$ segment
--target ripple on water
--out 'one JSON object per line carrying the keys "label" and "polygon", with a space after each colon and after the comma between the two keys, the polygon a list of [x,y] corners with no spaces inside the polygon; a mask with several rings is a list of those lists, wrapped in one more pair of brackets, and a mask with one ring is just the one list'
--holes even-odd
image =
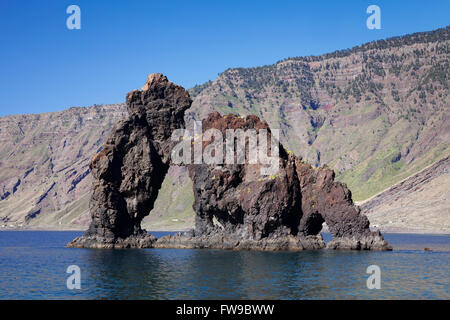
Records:
{"label": "ripple on water", "polygon": [[[391,252],[317,251],[293,252],[272,252],[168,249],[100,250],[64,248],[65,244],[81,233],[74,232],[9,232],[0,232],[0,299],[243,299],[449,299],[449,280],[450,236],[442,236],[386,234],[385,238],[392,244],[395,250]],[[82,289],[77,292],[66,289],[66,267],[72,264],[79,265],[82,273]],[[380,290],[369,290],[366,286],[367,275],[366,268],[370,265],[378,265],[381,269],[382,286]],[[441,248],[441,251],[424,251],[423,247]]]}

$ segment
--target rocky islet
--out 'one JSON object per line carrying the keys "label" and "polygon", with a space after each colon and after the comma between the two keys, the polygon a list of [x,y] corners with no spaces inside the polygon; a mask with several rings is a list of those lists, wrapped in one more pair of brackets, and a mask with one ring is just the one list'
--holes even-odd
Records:
{"label": "rocky islet", "polygon": [[[193,182],[195,221],[195,230],[157,239],[140,228],[141,221],[152,209],[163,180],[170,166],[170,153],[174,145],[171,135],[174,130],[184,128],[183,114],[190,106],[192,102],[187,91],[169,81],[161,74],[151,74],[142,90],[131,91],[127,96],[128,118],[117,123],[103,149],[91,159],[90,167],[94,178],[93,193],[90,204],[92,221],[88,230],[85,234],[69,243],[68,247],[111,248],[200,248],[278,250],[307,250],[324,248],[364,250],[392,250],[379,232],[370,232],[368,220],[353,203],[350,190],[342,183],[334,181],[334,172],[326,167],[315,168],[279,145],[279,169],[276,175],[262,177],[260,171],[262,164],[188,164],[189,175]],[[202,123],[203,131],[213,128],[224,133],[227,129],[254,130],[270,130],[268,125],[255,116],[240,117],[232,114],[223,116],[216,112],[209,115]],[[326,222],[334,239],[326,246],[320,234],[322,222]]]}

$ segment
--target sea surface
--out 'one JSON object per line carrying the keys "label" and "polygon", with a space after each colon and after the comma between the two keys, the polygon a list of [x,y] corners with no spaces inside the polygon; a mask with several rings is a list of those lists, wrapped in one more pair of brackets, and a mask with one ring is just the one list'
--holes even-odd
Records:
{"label": "sea surface", "polygon": [[[66,244],[82,232],[32,231],[1,231],[0,236],[0,299],[450,299],[450,235],[384,234],[385,238],[394,248],[393,252],[345,251],[266,252],[176,249],[142,249],[110,250],[65,248]],[[367,280],[370,275],[366,272],[369,265],[378,265],[381,273],[381,289],[367,289]],[[69,276],[66,269],[72,265],[78,265],[81,275],[81,289],[68,289],[66,283]],[[169,233],[152,232],[158,237]],[[330,239],[330,234],[324,234],[325,241]],[[424,251],[426,247],[433,251]]]}

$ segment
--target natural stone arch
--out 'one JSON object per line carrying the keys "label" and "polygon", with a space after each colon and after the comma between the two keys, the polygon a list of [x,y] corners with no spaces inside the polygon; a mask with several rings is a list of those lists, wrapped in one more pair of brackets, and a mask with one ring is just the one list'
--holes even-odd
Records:
{"label": "natural stone arch", "polygon": [[334,180],[335,176],[334,171],[326,167],[316,168],[305,162],[300,158],[296,158],[296,169],[299,180],[302,197],[302,216],[299,226],[299,232],[305,235],[313,235],[317,234],[321,231],[323,222],[327,224],[329,230],[333,238],[327,246],[334,249],[374,249],[385,250],[391,248],[378,232],[371,232],[369,226],[369,221],[366,216],[360,214],[360,209],[352,202],[351,192],[346,185]]}
{"label": "natural stone arch", "polygon": [[[327,245],[331,249],[360,249],[389,250],[390,246],[378,232],[371,232],[368,220],[353,203],[350,191],[344,184],[334,181],[334,172],[326,167],[314,168],[283,148],[280,143],[279,148],[279,171],[275,176],[263,177],[259,174],[262,164],[189,165],[189,175],[193,181],[194,195],[194,210],[196,214],[195,229],[189,233],[163,237],[153,245],[157,247],[242,249],[275,250],[285,249],[290,250],[319,249],[326,246],[319,232],[323,222],[327,222],[334,239]],[[202,127],[204,131],[213,128],[221,131],[224,137],[227,129],[257,130],[262,129],[270,130],[267,124],[255,116],[240,117],[233,115],[222,116],[218,113],[213,113],[203,120]],[[210,143],[203,141],[204,148]],[[226,154],[226,147],[222,153]],[[219,225],[214,224],[215,219]]]}

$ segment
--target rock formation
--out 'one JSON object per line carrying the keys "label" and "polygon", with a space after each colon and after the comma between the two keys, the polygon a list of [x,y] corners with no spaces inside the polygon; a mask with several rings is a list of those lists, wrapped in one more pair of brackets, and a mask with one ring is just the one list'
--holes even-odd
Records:
{"label": "rock formation", "polygon": [[184,111],[190,107],[192,102],[187,91],[180,87],[168,81],[166,77],[160,74],[151,74],[141,91],[135,90],[129,93],[126,98],[127,108],[129,115],[127,119],[117,123],[102,150],[91,159],[90,167],[94,180],[92,197],[90,203],[90,209],[92,221],[88,230],[85,234],[69,243],[69,247],[116,248],[151,247],[156,239],[141,228],[141,220],[150,213],[170,164],[170,154],[172,147],[171,135],[173,130],[184,127]]}
{"label": "rock formation", "polygon": [[[379,232],[370,232],[369,221],[352,202],[351,193],[345,185],[334,181],[334,172],[326,167],[317,169],[299,159],[279,145],[279,169],[277,174],[269,176],[261,176],[260,171],[262,164],[228,164],[218,165],[196,164],[189,165],[189,174],[193,181],[194,188],[196,220],[195,230],[186,233],[163,237],[154,244],[155,247],[245,249],[274,250],[287,249],[292,250],[319,249],[326,246],[319,232],[322,228],[322,223],[326,222],[333,236],[333,240],[327,246],[333,249],[353,249],[390,250],[391,248]],[[217,113],[212,113],[203,122],[203,131],[213,128],[220,130],[224,136],[227,129],[257,130],[266,129],[270,132],[268,125],[255,116],[249,116],[242,118],[232,115],[222,117]],[[210,142],[203,142],[203,147],[207,146]],[[224,155],[229,151],[224,147]]]}

